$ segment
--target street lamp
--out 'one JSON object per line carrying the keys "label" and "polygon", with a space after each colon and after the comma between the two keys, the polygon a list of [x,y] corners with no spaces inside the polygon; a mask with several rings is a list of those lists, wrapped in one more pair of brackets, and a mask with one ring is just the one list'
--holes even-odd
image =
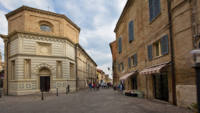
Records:
{"label": "street lamp", "polygon": [[197,91],[197,101],[198,109],[198,113],[200,113],[200,49],[194,49],[196,50],[192,50],[191,53],[192,53],[194,57],[194,61],[195,63],[193,67],[195,68],[196,73],[196,77]]}

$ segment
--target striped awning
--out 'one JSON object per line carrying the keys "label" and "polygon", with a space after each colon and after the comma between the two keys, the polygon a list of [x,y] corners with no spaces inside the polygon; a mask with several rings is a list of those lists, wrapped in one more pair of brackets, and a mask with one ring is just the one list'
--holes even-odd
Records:
{"label": "striped awning", "polygon": [[120,76],[120,80],[125,80],[129,77],[135,74],[137,71],[133,71],[133,72],[128,73],[124,75],[121,77]]}
{"label": "striped awning", "polygon": [[168,63],[164,63],[164,64],[159,65],[148,68],[145,69],[140,72],[140,74],[145,75],[157,74],[161,73],[161,70],[165,67],[166,67]]}

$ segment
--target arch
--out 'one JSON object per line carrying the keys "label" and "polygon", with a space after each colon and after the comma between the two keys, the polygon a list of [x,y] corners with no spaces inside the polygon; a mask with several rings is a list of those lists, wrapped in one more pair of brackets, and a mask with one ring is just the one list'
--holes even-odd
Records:
{"label": "arch", "polygon": [[39,75],[40,74],[40,70],[44,68],[48,69],[50,72],[51,75],[53,70],[54,72],[54,68],[50,65],[46,63],[42,63],[38,65],[36,65],[36,66],[34,70],[35,70],[35,74]]}
{"label": "arch", "polygon": [[50,76],[51,75],[51,71],[47,68],[46,67],[42,67],[39,71],[39,75],[42,76]]}
{"label": "arch", "polygon": [[41,30],[47,32],[53,32],[53,24],[47,21],[41,20],[43,21],[39,21],[39,25]]}

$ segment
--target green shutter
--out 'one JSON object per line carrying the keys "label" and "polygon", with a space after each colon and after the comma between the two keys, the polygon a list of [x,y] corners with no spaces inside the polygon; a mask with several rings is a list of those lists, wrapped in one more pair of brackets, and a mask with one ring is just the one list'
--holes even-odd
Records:
{"label": "green shutter", "polygon": [[131,67],[131,58],[129,56],[128,61],[128,65],[130,69]]}
{"label": "green shutter", "polygon": [[160,0],[154,0],[154,8],[155,6],[154,11],[154,15],[155,17],[154,18],[158,16],[160,14],[161,10],[160,4]]}
{"label": "green shutter", "polygon": [[152,21],[154,16],[153,11],[153,0],[149,0],[149,14],[150,18],[149,16],[150,21]]}
{"label": "green shutter", "polygon": [[162,55],[168,54],[168,50],[169,52],[168,47],[168,35],[166,35],[162,37],[161,40],[161,51]]}
{"label": "green shutter", "polygon": [[133,57],[133,65],[136,66],[137,66],[137,54],[134,54]]}
{"label": "green shutter", "polygon": [[118,52],[121,53],[122,51],[122,43],[121,38],[119,38],[118,43]]}
{"label": "green shutter", "polygon": [[135,22],[131,21],[129,23],[129,42],[133,41],[134,39],[134,23]]}
{"label": "green shutter", "polygon": [[120,64],[118,64],[118,70],[120,73]]}
{"label": "green shutter", "polygon": [[149,0],[149,9],[150,21],[152,21],[154,19],[160,14],[161,10],[160,4],[160,0]]}
{"label": "green shutter", "polygon": [[137,59],[137,54],[135,54],[135,65],[136,67],[138,62]]}
{"label": "green shutter", "polygon": [[153,49],[151,44],[150,46],[149,44],[148,49],[148,57],[149,61],[153,59],[153,55],[152,50]]}

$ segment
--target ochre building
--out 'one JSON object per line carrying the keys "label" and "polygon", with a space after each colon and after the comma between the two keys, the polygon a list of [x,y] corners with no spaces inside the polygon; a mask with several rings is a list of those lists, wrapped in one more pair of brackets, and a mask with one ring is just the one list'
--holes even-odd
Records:
{"label": "ochre building", "polygon": [[78,78],[77,76],[77,81],[78,89],[80,89],[87,88],[89,83],[91,82],[95,82],[97,81],[97,77],[96,70],[97,64],[93,60],[81,46],[81,45],[78,44],[77,49],[77,62],[78,66],[77,69],[78,75],[77,73]]}
{"label": "ochre building", "polygon": [[[79,38],[80,28],[64,15],[42,10],[37,9],[25,6],[19,8],[5,15],[8,21],[8,35],[0,35],[4,39],[5,45],[5,68],[4,89],[4,93],[10,95],[22,95],[38,93],[41,91],[54,92],[58,89],[58,92],[65,92],[68,85],[70,85],[70,91],[75,91],[78,89],[77,82],[78,75],[77,64],[77,58]],[[95,70],[95,65],[93,69]]]}
{"label": "ochre building", "polygon": [[[170,103],[175,104],[186,107],[191,105],[192,103],[196,103],[196,84],[195,72],[192,67],[193,63],[193,57],[190,53],[192,50],[199,47],[199,36],[200,28],[199,30],[200,18],[200,7],[199,9],[200,1],[198,0],[128,0],[126,5],[117,23],[116,27],[114,31],[116,34],[116,42],[117,48],[115,47],[114,42],[110,44],[113,56],[113,61],[114,73],[113,71],[114,84],[125,83],[125,90],[138,90],[144,93],[144,96],[149,99],[157,99],[169,102]],[[117,53],[113,52],[117,49]]]}

